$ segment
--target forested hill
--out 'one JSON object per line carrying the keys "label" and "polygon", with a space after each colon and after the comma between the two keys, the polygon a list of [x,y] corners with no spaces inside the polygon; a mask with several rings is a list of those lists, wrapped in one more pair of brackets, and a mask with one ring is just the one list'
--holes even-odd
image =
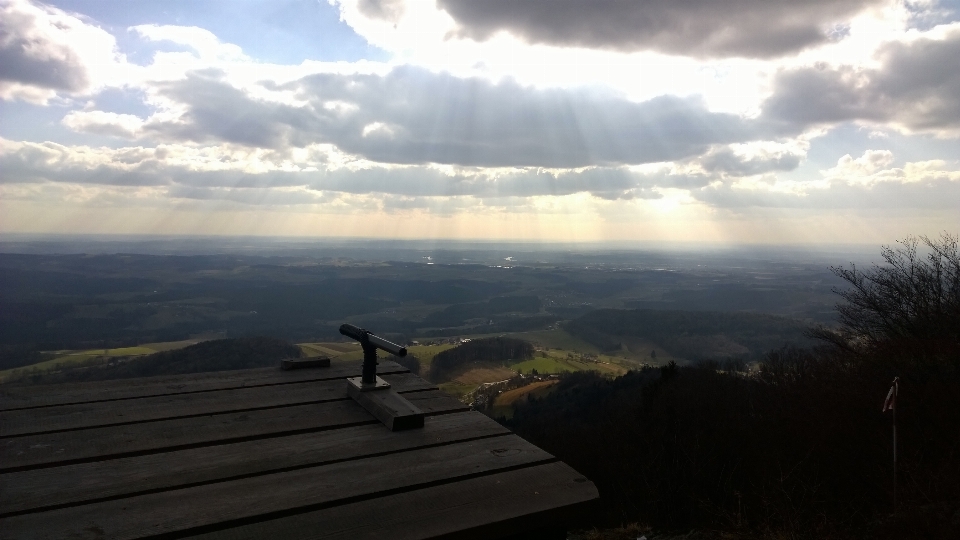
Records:
{"label": "forested hill", "polygon": [[677,311],[641,309],[633,310],[604,309],[588,313],[565,324],[565,330],[606,351],[635,347],[652,344],[663,348],[676,357],[688,359],[758,358],[766,352],[787,345],[810,345],[810,340],[805,335],[808,326],[796,320],[764,314],[735,312]]}
{"label": "forested hill", "polygon": [[515,362],[532,358],[534,350],[533,345],[526,341],[512,338],[498,337],[474,340],[439,353],[434,357],[431,364],[430,377],[432,381],[439,381],[448,378],[451,373],[470,364],[481,363],[500,363]]}

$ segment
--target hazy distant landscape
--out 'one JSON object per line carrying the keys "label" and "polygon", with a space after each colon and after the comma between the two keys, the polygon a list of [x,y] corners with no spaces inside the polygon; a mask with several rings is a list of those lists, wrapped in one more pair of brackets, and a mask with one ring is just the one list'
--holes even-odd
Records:
{"label": "hazy distant landscape", "polygon": [[[598,485],[603,504],[584,526],[605,528],[595,538],[619,539],[646,532],[698,529],[696,538],[947,538],[960,527],[954,505],[960,473],[955,400],[958,372],[956,317],[958,263],[955,240],[948,235],[925,247],[911,264],[908,242],[874,256],[862,247],[843,252],[774,248],[654,250],[592,245],[479,244],[348,241],[315,244],[284,239],[216,242],[210,239],[8,239],[0,245],[0,384],[45,386],[55,393],[57,383],[269,367],[286,358],[323,356],[335,363],[360,363],[360,345],[339,335],[338,326],[346,321],[408,346],[408,357],[394,360],[580,470]],[[905,393],[897,410],[902,419],[901,513],[889,514],[889,426],[877,406],[892,377],[900,376]],[[901,298],[884,300],[844,270],[855,266],[911,292],[909,312]]]}
{"label": "hazy distant landscape", "polygon": [[[808,343],[803,331],[814,324],[828,324],[834,319],[832,288],[840,283],[824,264],[807,262],[805,253],[760,248],[752,251],[642,251],[499,244],[429,248],[415,243],[315,245],[260,240],[251,247],[229,242],[219,248],[210,241],[116,243],[79,238],[73,249],[84,248],[91,253],[69,253],[69,243],[60,241],[8,241],[0,244],[0,266],[2,317],[0,369],[73,364],[97,356],[121,358],[145,355],[171,346],[218,338],[269,336],[295,343],[339,342],[338,326],[348,321],[402,342],[509,334],[524,337],[540,346],[582,354],[602,354],[625,361],[658,363],[737,358],[753,362],[769,348]],[[619,328],[610,327],[601,317],[624,322]],[[268,255],[247,253],[258,247]],[[159,252],[181,249],[185,254]],[[216,254],[196,254],[206,248]]]}

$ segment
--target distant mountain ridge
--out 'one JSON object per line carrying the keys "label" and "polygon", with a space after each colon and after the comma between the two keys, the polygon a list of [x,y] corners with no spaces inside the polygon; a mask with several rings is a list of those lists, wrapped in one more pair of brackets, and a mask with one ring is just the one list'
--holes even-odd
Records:
{"label": "distant mountain ridge", "polygon": [[562,325],[568,332],[606,351],[632,347],[631,341],[639,339],[657,344],[675,356],[690,360],[736,358],[756,358],[768,351],[788,345],[810,345],[811,341],[805,334],[808,328],[804,323],[787,318],[764,314],[736,312],[680,311],[641,309],[634,310],[602,309],[585,314]]}

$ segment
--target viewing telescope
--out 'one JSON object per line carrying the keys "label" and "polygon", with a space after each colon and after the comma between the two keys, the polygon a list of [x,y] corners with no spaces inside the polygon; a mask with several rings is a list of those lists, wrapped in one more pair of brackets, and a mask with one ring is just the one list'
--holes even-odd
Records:
{"label": "viewing telescope", "polygon": [[339,329],[340,333],[359,342],[364,352],[364,358],[362,372],[362,381],[363,385],[376,384],[377,349],[381,349],[396,356],[403,357],[407,354],[406,348],[379,337],[369,331],[350,324],[342,324]]}

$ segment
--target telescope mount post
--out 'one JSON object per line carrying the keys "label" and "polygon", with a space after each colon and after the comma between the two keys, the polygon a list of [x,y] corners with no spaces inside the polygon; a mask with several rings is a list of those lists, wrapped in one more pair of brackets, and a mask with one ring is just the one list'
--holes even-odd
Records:
{"label": "telescope mount post", "polygon": [[363,352],[362,381],[363,385],[376,384],[377,378],[376,374],[378,362],[377,350],[376,346],[370,343],[367,333],[363,333],[361,342],[360,341]]}
{"label": "telescope mount post", "polygon": [[373,415],[392,431],[420,428],[424,425],[424,414],[422,410],[391,388],[390,384],[377,375],[378,355],[377,351],[378,347],[403,357],[406,353],[406,349],[382,339],[366,330],[349,325],[342,325],[340,333],[357,340],[361,345],[363,352],[363,363],[360,377],[354,377],[346,379],[348,395]]}

